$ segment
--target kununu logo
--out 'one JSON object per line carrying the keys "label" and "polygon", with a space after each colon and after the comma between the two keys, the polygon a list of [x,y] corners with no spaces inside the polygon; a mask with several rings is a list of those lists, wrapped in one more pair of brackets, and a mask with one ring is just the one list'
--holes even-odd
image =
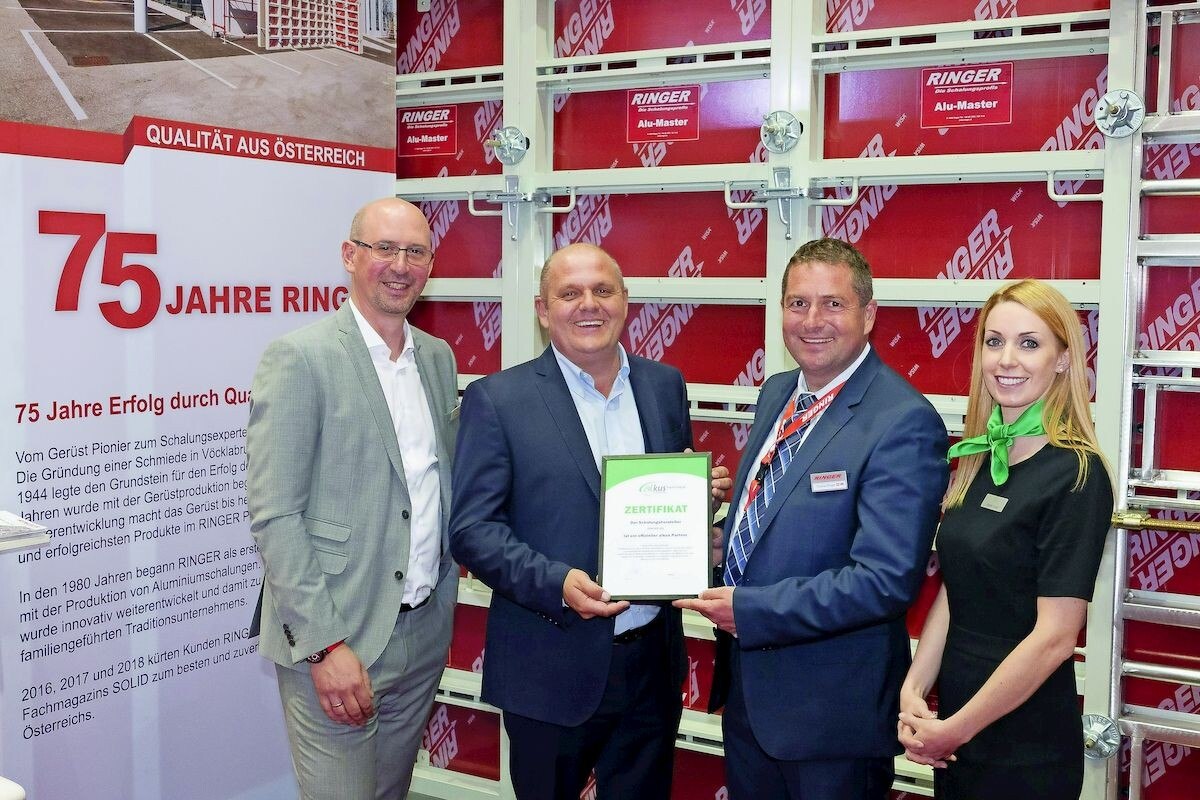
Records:
{"label": "kununu logo", "polygon": [[826,6],[827,32],[847,32],[855,30],[865,22],[870,12],[875,7],[875,0],[826,0]]}
{"label": "kununu logo", "polygon": [[[896,194],[898,187],[894,185],[874,185],[862,189],[858,198],[852,205],[844,207],[826,206],[822,208],[822,229],[827,237],[840,239],[851,244],[857,243],[890,199]],[[897,150],[885,152],[881,133],[875,133],[859,156],[868,158],[894,156]],[[850,190],[839,186],[835,191],[836,197],[845,198],[850,196]]]}
{"label": "kununu logo", "polygon": [[461,28],[461,22],[457,0],[434,0],[429,12],[424,14],[413,35],[397,59],[397,73],[404,74],[433,71],[437,69],[442,57]]}
{"label": "kununu logo", "polygon": [[[937,278],[959,280],[974,278],[1001,280],[1007,277],[1013,269],[1013,259],[1010,242],[1011,226],[1001,229],[996,209],[989,209],[968,236],[964,244],[960,245]],[[928,336],[933,358],[939,358],[963,331],[965,324],[974,319],[978,309],[953,306],[934,306],[930,307],[918,307],[918,323]]]}
{"label": "kununu logo", "polygon": [[652,495],[663,494],[684,488],[682,484],[672,482],[659,478],[659,479],[643,482],[638,488],[638,493]]}
{"label": "kununu logo", "polygon": [[[677,304],[645,303],[628,325],[630,348],[635,354],[654,360],[661,360],[666,350],[671,347],[696,310],[698,304]],[[668,271],[668,277],[698,277],[702,275],[703,262],[694,263],[691,245],[686,245]]]}

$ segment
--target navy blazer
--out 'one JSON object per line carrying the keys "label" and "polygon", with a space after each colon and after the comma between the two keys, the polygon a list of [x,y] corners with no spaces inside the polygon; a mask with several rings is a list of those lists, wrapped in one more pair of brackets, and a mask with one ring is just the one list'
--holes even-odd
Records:
{"label": "navy blazer", "polygon": [[[901,752],[895,736],[899,689],[911,660],[904,615],[921,586],[948,477],[946,429],[940,417],[927,400],[871,351],[812,429],[777,488],[733,603],[741,679],[750,726],[763,749],[774,758],[792,760],[885,757]],[[751,434],[736,477],[734,503],[742,504],[747,473],[797,385],[798,369],[771,377],[762,388]],[[814,493],[811,474],[844,471],[848,488]],[[728,515],[725,536],[728,543],[735,514]]]}
{"label": "navy blazer", "polygon": [[[453,556],[493,590],[487,627],[482,699],[504,710],[538,720],[569,726],[581,724],[597,709],[607,681],[614,628],[613,618],[584,619],[562,604],[562,587],[568,571],[578,567],[595,579],[598,566],[600,476],[583,427],[553,350],[549,346],[539,358],[472,382],[464,392],[453,474],[453,495],[449,534]],[[674,367],[629,355],[630,376],[647,452],[679,452],[692,445],[685,382]],[[680,613],[666,604],[660,612],[668,621],[671,680],[680,685],[686,668]]]}

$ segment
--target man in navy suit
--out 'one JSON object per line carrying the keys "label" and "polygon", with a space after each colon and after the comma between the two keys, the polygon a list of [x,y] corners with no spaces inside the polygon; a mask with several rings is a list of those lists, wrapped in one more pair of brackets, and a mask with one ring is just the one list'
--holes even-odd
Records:
{"label": "man in navy suit", "polygon": [[[616,603],[595,580],[598,558],[600,467],[602,455],[684,451],[692,442],[684,379],[675,368],[628,354],[619,343],[627,312],[627,291],[617,264],[604,250],[589,244],[573,244],[554,253],[545,264],[535,309],[552,342],[540,357],[469,384],[463,398],[454,471],[450,540],[455,558],[494,590],[487,625],[482,698],[501,708],[510,743],[510,776],[519,799],[578,798],[593,767],[602,798],[669,798],[676,728],[681,714],[681,683],[686,667],[680,613],[669,605]],[[724,467],[714,470],[714,495],[722,495],[731,484]]]}
{"label": "man in navy suit", "polygon": [[946,431],[938,414],[923,396],[881,362],[868,343],[876,312],[868,264],[851,245],[823,238],[803,245],[790,260],[783,279],[783,339],[800,369],[772,376],[763,386],[726,521],[722,586],[675,604],[700,611],[720,629],[713,693],[714,707],[726,706],[723,723],[727,781],[731,799],[770,797],[809,800],[884,800],[892,783],[899,687],[909,665],[909,640],[903,617],[921,585],[948,473]]}

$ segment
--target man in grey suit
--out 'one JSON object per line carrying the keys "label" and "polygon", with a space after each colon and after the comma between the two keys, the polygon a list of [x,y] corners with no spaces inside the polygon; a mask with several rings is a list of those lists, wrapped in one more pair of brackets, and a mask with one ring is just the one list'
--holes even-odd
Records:
{"label": "man in grey suit", "polygon": [[368,204],[356,214],[340,254],[350,278],[350,299],[333,315],[270,343],[254,378],[247,438],[249,512],[266,573],[260,618],[260,652],[275,663],[296,775],[303,798],[402,798],[407,794],[423,729],[446,660],[458,579],[447,542],[452,445],[457,421],[455,361],[448,344],[411,326],[405,319],[426,284],[433,262],[431,230],[419,208],[405,201],[387,197]]}

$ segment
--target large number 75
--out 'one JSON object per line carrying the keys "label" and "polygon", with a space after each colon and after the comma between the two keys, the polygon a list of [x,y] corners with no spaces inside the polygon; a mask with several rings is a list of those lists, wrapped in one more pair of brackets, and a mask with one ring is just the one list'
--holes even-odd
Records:
{"label": "large number 75", "polygon": [[161,288],[156,274],[144,264],[124,263],[127,254],[157,254],[157,239],[155,234],[143,233],[107,232],[105,214],[41,210],[39,214],[39,232],[45,234],[74,235],[78,240],[67,257],[60,277],[55,306],[55,311],[78,311],[79,297],[85,268],[100,239],[106,237],[102,262],[101,283],[108,286],[119,286],[132,281],[139,290],[139,303],[133,311],[126,311],[118,299],[99,303],[99,309],[106,321],[118,328],[131,329],[143,327],[153,320],[161,304]]}

